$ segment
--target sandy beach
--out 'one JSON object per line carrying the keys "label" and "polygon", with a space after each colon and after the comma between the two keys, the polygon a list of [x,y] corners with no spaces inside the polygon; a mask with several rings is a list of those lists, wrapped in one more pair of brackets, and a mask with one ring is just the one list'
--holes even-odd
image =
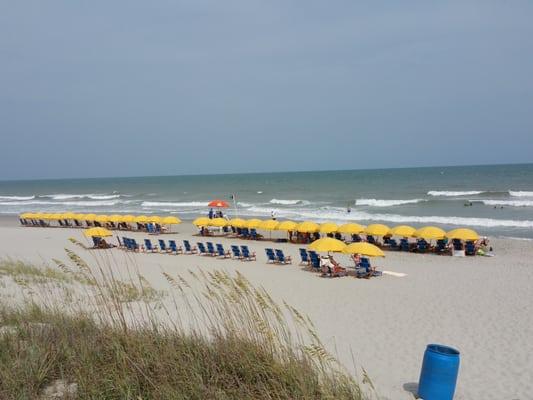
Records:
{"label": "sandy beach", "polygon": [[[528,399],[533,391],[533,329],[531,291],[533,284],[533,241],[491,238],[495,256],[459,258],[443,256],[386,252],[386,258],[373,261],[378,269],[407,274],[402,277],[387,275],[366,280],[349,277],[326,279],[299,266],[298,245],[215,237],[211,240],[228,248],[230,244],[246,244],[257,253],[257,261],[247,262],[190,255],[138,254],[134,256],[143,274],[156,289],[168,289],[168,284],[160,271],[175,273],[192,269],[239,271],[255,285],[262,286],[278,301],[283,300],[310,316],[326,346],[348,369],[353,370],[352,353],[357,365],[365,368],[383,399],[413,399],[409,391],[418,381],[423,353],[427,343],[439,343],[449,345],[461,350],[461,365],[455,399]],[[18,226],[16,218],[2,217],[0,221],[0,256],[23,260],[40,265],[51,265],[52,258],[66,259],[64,247],[73,248],[90,263],[94,252],[74,247],[67,239],[72,237],[85,242],[81,229],[45,228],[25,228]],[[197,229],[187,222],[175,227],[178,233],[149,237],[178,240],[189,239],[193,243],[206,240],[195,235]],[[293,264],[287,266],[267,265],[264,247],[280,248],[293,257]],[[123,250],[111,249],[118,264],[126,260]],[[146,233],[126,233],[142,242]],[[337,256],[342,265],[350,265],[348,256]],[[0,297],[11,288],[0,288]]]}

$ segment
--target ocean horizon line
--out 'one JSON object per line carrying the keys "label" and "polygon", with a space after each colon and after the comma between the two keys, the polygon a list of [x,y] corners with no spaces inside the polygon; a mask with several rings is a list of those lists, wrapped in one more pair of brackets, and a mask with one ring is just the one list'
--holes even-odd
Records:
{"label": "ocean horizon line", "polygon": [[363,171],[386,171],[399,170],[422,169],[455,168],[460,168],[471,167],[476,168],[480,167],[509,166],[533,166],[533,162],[521,163],[473,164],[463,164],[445,165],[423,166],[389,167],[381,168],[364,168],[342,169],[328,169],[306,170],[274,171],[244,172],[202,173],[179,174],[159,175],[151,175],[111,176],[87,177],[53,178],[38,178],[16,179],[0,179],[0,183],[32,182],[55,181],[79,181],[102,180],[125,179],[165,178],[180,177],[199,177],[222,176],[251,175],[297,174],[318,173],[346,172]]}

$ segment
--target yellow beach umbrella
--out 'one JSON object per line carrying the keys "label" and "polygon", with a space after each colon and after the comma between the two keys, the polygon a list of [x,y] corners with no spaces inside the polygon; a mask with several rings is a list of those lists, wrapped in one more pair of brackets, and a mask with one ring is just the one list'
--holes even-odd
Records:
{"label": "yellow beach umbrella", "polygon": [[167,216],[162,219],[162,223],[167,225],[180,224],[181,222],[182,221],[178,218],[174,216]]}
{"label": "yellow beach umbrella", "polygon": [[121,217],[121,222],[130,223],[134,222],[135,220],[135,216],[131,215],[125,215]]}
{"label": "yellow beach umbrella", "polygon": [[385,255],[383,251],[379,248],[371,243],[363,242],[355,242],[357,243],[352,243],[348,245],[343,249],[343,253],[350,254],[358,254],[366,256],[375,257],[384,257]]}
{"label": "yellow beach umbrella", "polygon": [[276,230],[289,231],[294,231],[296,228],[298,224],[296,222],[288,220],[280,222],[276,229]]}
{"label": "yellow beach umbrella", "polygon": [[32,218],[32,213],[28,212],[26,212],[19,215],[19,217],[23,219],[27,219]]}
{"label": "yellow beach umbrella", "polygon": [[94,227],[96,228],[91,228],[84,231],[84,235],[88,237],[106,237],[111,236],[114,234],[112,232],[104,228],[98,227]]}
{"label": "yellow beach umbrella", "polygon": [[278,222],[280,221],[272,220],[273,219],[269,220],[262,221],[260,225],[259,224],[259,229],[261,229],[271,231],[276,229],[280,223]]}
{"label": "yellow beach umbrella", "polygon": [[391,229],[391,234],[397,236],[408,237],[413,236],[416,230],[415,228],[410,226],[404,225],[399,225],[401,226],[396,226]]}
{"label": "yellow beach umbrella", "polygon": [[86,214],[85,217],[86,220],[89,221],[94,221],[97,216],[96,214]]}
{"label": "yellow beach umbrella", "polygon": [[104,222],[104,223],[109,221],[110,220],[108,215],[103,215],[103,214],[101,215],[97,215],[95,219],[94,220],[98,222]]}
{"label": "yellow beach umbrella", "polygon": [[83,220],[85,218],[85,214],[82,214],[78,213],[77,215],[76,213],[74,219],[79,220]]}
{"label": "yellow beach umbrella", "polygon": [[121,222],[122,222],[122,216],[120,215],[114,214],[116,215],[113,215],[109,216],[109,221],[116,223]]}
{"label": "yellow beach umbrella", "polygon": [[62,216],[63,219],[73,219],[75,218],[75,214],[71,212],[65,212],[67,213],[63,213]]}
{"label": "yellow beach umbrella", "polygon": [[53,220],[58,220],[62,219],[62,214],[56,213],[54,213],[50,215],[50,219]]}
{"label": "yellow beach umbrella", "polygon": [[149,222],[149,218],[147,216],[143,215],[139,216],[137,216],[134,218],[134,222],[141,223],[145,223]]}
{"label": "yellow beach umbrella", "polygon": [[330,222],[325,222],[327,223],[322,223],[319,228],[319,232],[327,234],[337,232],[338,230],[338,225],[334,223]]}
{"label": "yellow beach umbrella", "polygon": [[198,217],[200,218],[196,218],[193,222],[194,225],[198,227],[203,226],[208,226],[210,221],[210,219],[206,217]]}
{"label": "yellow beach umbrella", "polygon": [[296,226],[296,230],[299,232],[304,233],[311,233],[316,232],[319,230],[319,226],[317,223],[310,221],[304,221]]}
{"label": "yellow beach umbrella", "polygon": [[259,226],[263,221],[259,219],[249,219],[246,224],[246,227],[250,229],[257,229]]}
{"label": "yellow beach umbrella", "polygon": [[474,241],[479,239],[479,236],[477,232],[471,229],[463,228],[459,228],[450,231],[446,233],[446,237],[450,239],[458,239],[466,241]]}
{"label": "yellow beach umbrella", "polygon": [[52,219],[49,217],[53,214],[48,213],[44,213],[41,215],[41,219],[48,220]]}
{"label": "yellow beach umbrella", "polygon": [[365,227],[359,224],[355,223],[347,223],[340,226],[339,226],[337,231],[340,233],[351,234],[358,234],[364,232],[365,228]]}
{"label": "yellow beach umbrella", "polygon": [[148,218],[148,222],[159,224],[161,224],[162,220],[163,219],[159,216],[155,215],[156,216],[149,216]]}
{"label": "yellow beach umbrella", "polygon": [[224,218],[214,218],[210,220],[209,225],[210,226],[218,227],[222,227],[227,226],[229,221]]}
{"label": "yellow beach umbrella", "polygon": [[33,218],[38,219],[43,219],[43,215],[45,214],[42,213],[35,213]]}
{"label": "yellow beach umbrella", "polygon": [[414,236],[419,238],[430,239],[428,240],[435,239],[442,239],[446,236],[446,232],[440,228],[433,226],[428,226],[418,229],[414,234]]}
{"label": "yellow beach umbrella", "polygon": [[311,243],[308,247],[309,250],[320,252],[338,252],[342,251],[346,247],[345,243],[339,240],[333,238],[325,237],[327,238],[322,238],[315,241]]}
{"label": "yellow beach umbrella", "polygon": [[32,212],[27,212],[29,213],[25,213],[25,218],[31,219],[35,219],[36,213]]}
{"label": "yellow beach umbrella", "polygon": [[390,233],[390,229],[388,226],[381,224],[371,224],[366,227],[364,232],[369,235],[382,236],[384,236]]}
{"label": "yellow beach umbrella", "polygon": [[242,228],[246,226],[246,222],[244,219],[238,218],[234,218],[229,221],[229,225],[230,225],[236,228]]}

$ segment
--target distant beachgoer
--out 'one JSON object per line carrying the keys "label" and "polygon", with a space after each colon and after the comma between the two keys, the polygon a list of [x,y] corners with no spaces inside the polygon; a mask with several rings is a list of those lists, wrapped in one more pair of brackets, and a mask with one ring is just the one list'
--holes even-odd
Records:
{"label": "distant beachgoer", "polygon": [[274,211],[271,211],[271,218],[272,220],[276,220],[276,216]]}
{"label": "distant beachgoer", "polygon": [[347,213],[350,213],[351,211],[351,209],[349,205],[347,208]]}
{"label": "distant beachgoer", "polygon": [[209,211],[208,215],[209,219],[212,219],[214,215],[214,214],[212,207]]}

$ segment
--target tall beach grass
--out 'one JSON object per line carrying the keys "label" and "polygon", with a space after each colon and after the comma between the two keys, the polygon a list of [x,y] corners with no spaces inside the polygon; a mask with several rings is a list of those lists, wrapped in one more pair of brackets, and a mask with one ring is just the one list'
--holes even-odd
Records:
{"label": "tall beach grass", "polygon": [[[110,250],[97,253],[94,264],[88,265],[75,251],[67,250],[68,262],[56,260],[57,273],[33,271],[42,269],[10,260],[0,262],[1,279],[13,279],[24,293],[23,300],[12,304],[0,303],[0,399],[24,399],[45,398],[45,389],[58,380],[75,386],[75,392],[64,392],[64,398],[103,399],[367,399],[359,384],[324,348],[311,321],[288,304],[277,304],[266,291],[253,285],[242,274],[231,275],[222,271],[206,272],[198,268],[178,274],[162,273],[169,286],[167,292],[154,289],[140,273],[135,257]],[[115,260],[117,256],[130,257],[126,267]],[[38,282],[25,278],[37,274]],[[371,388],[371,383],[364,377],[365,387]]]}

